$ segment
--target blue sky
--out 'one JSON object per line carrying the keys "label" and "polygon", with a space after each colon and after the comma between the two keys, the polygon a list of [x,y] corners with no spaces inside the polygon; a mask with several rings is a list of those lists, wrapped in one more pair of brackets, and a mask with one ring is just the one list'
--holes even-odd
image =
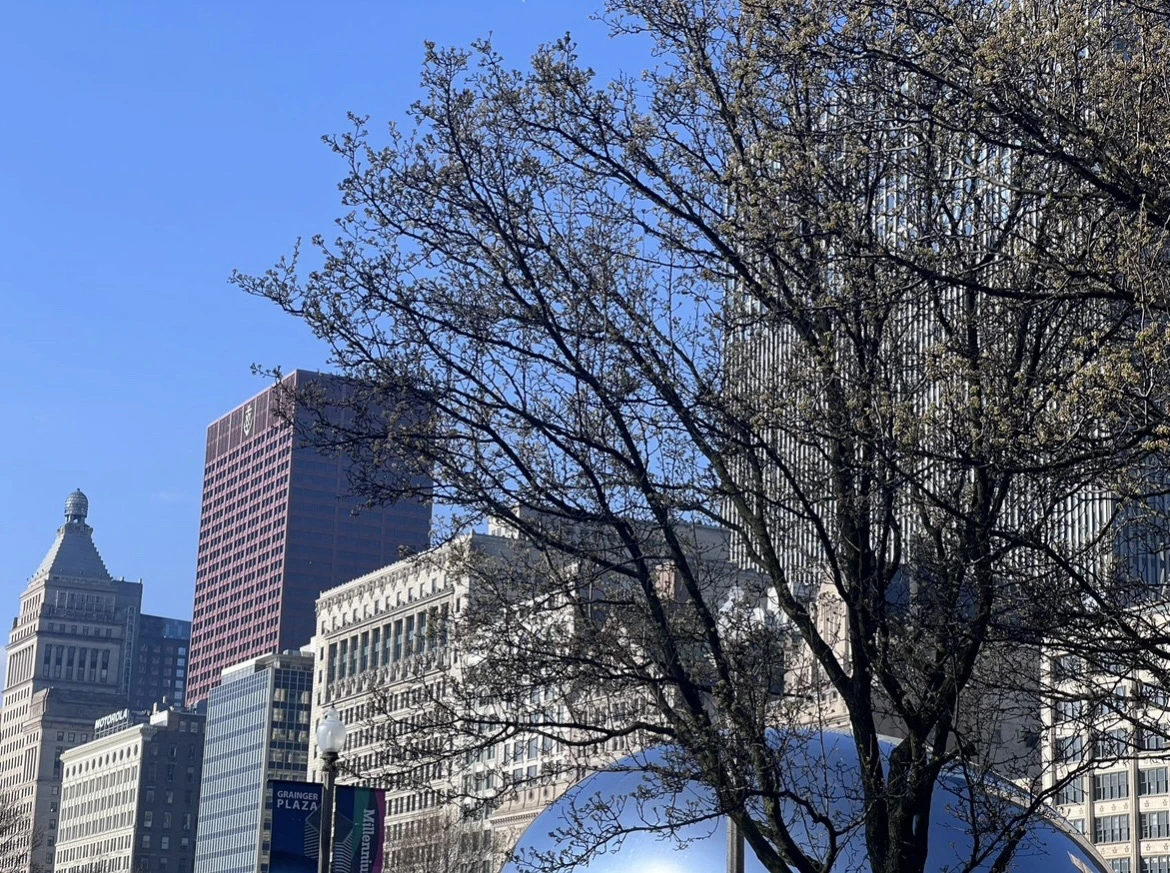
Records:
{"label": "blue sky", "polygon": [[321,367],[326,353],[299,323],[228,285],[230,270],[261,271],[290,249],[296,237],[328,230],[339,209],[336,183],[344,169],[320,142],[320,135],[345,129],[347,110],[370,115],[374,123],[397,119],[416,96],[423,41],[460,45],[489,34],[510,61],[521,65],[539,43],[571,30],[598,69],[630,68],[631,49],[588,19],[602,0],[449,0],[324,3],[211,0],[201,4],[47,1],[8,4],[0,34],[0,305],[0,422],[0,615],[16,615],[19,593],[51,543],[68,492],[79,486],[89,495],[97,544],[113,574],[144,581],[146,611],[190,617],[206,425],[267,384],[250,373],[251,364]]}

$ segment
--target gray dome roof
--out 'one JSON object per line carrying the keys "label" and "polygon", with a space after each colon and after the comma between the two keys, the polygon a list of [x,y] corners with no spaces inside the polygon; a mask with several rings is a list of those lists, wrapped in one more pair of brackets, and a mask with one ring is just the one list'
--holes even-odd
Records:
{"label": "gray dome roof", "polygon": [[79,522],[84,522],[88,514],[89,502],[85,494],[78,488],[70,494],[67,498],[65,506],[65,515],[68,522],[78,521]]}
{"label": "gray dome roof", "polygon": [[[585,873],[709,873],[726,869],[727,828],[709,789],[693,781],[673,782],[667,787],[647,770],[660,766],[675,769],[669,746],[629,757],[575,785],[526,829],[503,873],[529,873],[541,869],[540,858],[558,857],[564,870]],[[865,801],[859,789],[860,769],[853,737],[837,732],[780,733],[769,738],[777,755],[777,778],[783,789],[809,806],[782,800],[782,814],[794,840],[813,857],[826,857],[828,831],[810,812],[826,815],[838,833],[841,849],[832,873],[870,873],[861,821]],[[1011,818],[1022,810],[1011,800],[1019,792],[1009,782],[975,787],[959,772],[948,772],[939,778],[932,804],[926,873],[964,868],[975,857],[977,826],[991,809]],[[1058,815],[1034,816],[1007,869],[1011,873],[1105,873],[1108,869],[1095,850]],[[991,869],[998,832],[980,833],[979,850],[991,853],[973,865],[976,872]],[[745,873],[765,873],[749,845],[745,850]],[[887,755],[894,743],[883,744]]]}
{"label": "gray dome roof", "polygon": [[58,529],[56,538],[32,578],[51,576],[100,581],[109,581],[111,577],[92,539],[92,529],[86,522],[90,502],[80,490],[75,490],[66,500],[65,512],[66,522]]}

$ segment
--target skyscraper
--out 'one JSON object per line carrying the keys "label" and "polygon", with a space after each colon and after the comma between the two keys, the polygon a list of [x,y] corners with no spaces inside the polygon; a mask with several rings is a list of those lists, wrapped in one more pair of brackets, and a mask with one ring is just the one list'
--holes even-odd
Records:
{"label": "skyscraper", "polygon": [[158,703],[180,708],[184,706],[187,664],[192,624],[188,621],[143,614],[140,618],[136,640],[132,685],[129,708],[135,711],[149,711]]}
{"label": "skyscraper", "polygon": [[306,781],[314,662],[311,653],[287,653],[259,657],[224,671],[221,684],[211,690],[208,700],[203,782],[198,818],[199,824],[194,873],[268,873],[272,818],[269,780]]}
{"label": "skyscraper", "polygon": [[397,560],[403,552],[426,549],[430,523],[430,506],[412,501],[354,512],[361,502],[349,494],[346,458],[326,456],[298,442],[296,432],[279,413],[292,392],[315,383],[328,390],[346,390],[341,378],[298,370],[213,423],[208,429],[193,616],[190,671],[186,700],[194,705],[205,699],[225,667],[265,654],[298,648],[308,643],[314,631],[314,603],[321,592]]}
{"label": "skyscraper", "polygon": [[88,740],[96,719],[127,706],[132,688],[133,648],[142,593],[142,584],[113,579],[92,541],[92,529],[86,522],[89,504],[84,494],[77,490],[67,498],[64,524],[22,595],[19,616],[14,620],[7,649],[7,672],[0,718],[0,788],[6,800],[22,806],[34,824],[30,857],[1,859],[5,870],[52,870],[64,751]]}

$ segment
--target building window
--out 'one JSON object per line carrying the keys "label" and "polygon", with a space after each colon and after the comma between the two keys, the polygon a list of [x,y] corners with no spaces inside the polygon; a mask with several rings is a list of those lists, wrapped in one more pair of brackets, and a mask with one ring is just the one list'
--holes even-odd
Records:
{"label": "building window", "polygon": [[1130,858],[1115,858],[1110,860],[1111,873],[1132,873],[1131,862]]}
{"label": "building window", "polygon": [[1143,736],[1142,748],[1148,750],[1163,750],[1167,748],[1167,742],[1165,736],[1145,729]]}
{"label": "building window", "polygon": [[1107,731],[1097,737],[1094,742],[1093,747],[1094,758],[1098,760],[1116,759],[1124,756],[1129,744],[1127,729],[1120,728]]}
{"label": "building window", "polygon": [[151,849],[151,834],[143,834],[141,838],[141,845],[143,849]]}
{"label": "building window", "polygon": [[1094,823],[1094,843],[1112,843],[1130,841],[1130,816],[1126,814],[1099,816]]}
{"label": "building window", "polygon": [[1085,799],[1084,781],[1084,777],[1078,776],[1058,788],[1055,794],[1055,803],[1058,805],[1066,805],[1083,803]]}
{"label": "building window", "polygon": [[1170,811],[1157,811],[1159,812],[1141,813],[1141,821],[1142,839],[1159,839],[1170,837]]}
{"label": "building window", "polygon": [[1154,855],[1142,857],[1141,869],[1142,873],[1170,873],[1170,855]]}
{"label": "building window", "polygon": [[153,821],[153,811],[149,810],[143,811],[143,821],[142,825],[144,828],[148,828],[152,827]]}
{"label": "building window", "polygon": [[1122,799],[1129,796],[1129,788],[1128,771],[1102,774],[1093,776],[1093,797],[1094,801]]}
{"label": "building window", "polygon": [[1139,794],[1143,796],[1148,795],[1164,795],[1170,792],[1166,767],[1155,768],[1139,770]]}

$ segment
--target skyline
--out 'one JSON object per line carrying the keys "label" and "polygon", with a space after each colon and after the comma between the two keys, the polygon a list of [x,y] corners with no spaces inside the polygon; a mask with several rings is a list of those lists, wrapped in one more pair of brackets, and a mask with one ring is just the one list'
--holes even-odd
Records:
{"label": "skyline", "polygon": [[350,4],[342,17],[305,4],[158,10],[133,3],[15,7],[0,56],[0,72],[11,85],[0,150],[0,292],[9,312],[0,329],[0,365],[14,377],[0,397],[0,416],[11,423],[0,438],[0,568],[7,602],[13,605],[55,536],[65,496],[78,487],[90,497],[96,543],[114,576],[144,581],[144,610],[187,620],[191,616],[206,428],[216,419],[271,383],[250,373],[252,364],[322,370],[327,352],[298,322],[227,284],[231,270],[262,271],[291,250],[297,238],[328,232],[341,211],[336,186],[344,169],[319,138],[346,129],[346,111],[369,114],[375,131],[402,117],[416,94],[424,40],[461,46],[487,34],[512,65],[522,66],[537,45],[570,30],[602,64],[622,56],[608,46],[604,27],[588,20],[597,2],[439,0],[424,7],[391,8],[375,3]]}

